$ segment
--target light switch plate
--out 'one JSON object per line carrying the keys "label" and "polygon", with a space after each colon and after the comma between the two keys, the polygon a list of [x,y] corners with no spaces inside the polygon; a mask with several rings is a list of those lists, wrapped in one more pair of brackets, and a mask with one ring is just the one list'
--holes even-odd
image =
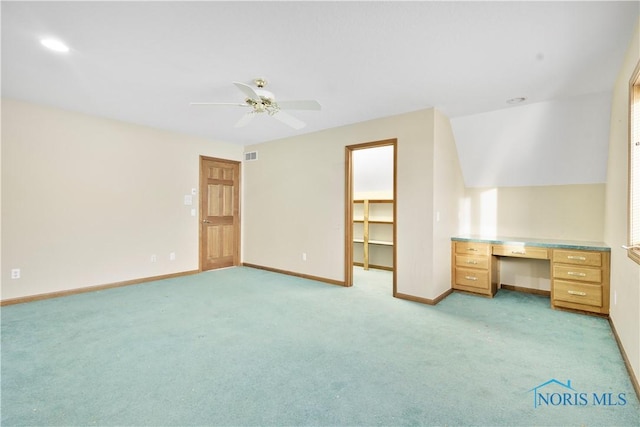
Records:
{"label": "light switch plate", "polygon": [[190,195],[185,195],[184,198],[184,205],[192,205],[192,196]]}

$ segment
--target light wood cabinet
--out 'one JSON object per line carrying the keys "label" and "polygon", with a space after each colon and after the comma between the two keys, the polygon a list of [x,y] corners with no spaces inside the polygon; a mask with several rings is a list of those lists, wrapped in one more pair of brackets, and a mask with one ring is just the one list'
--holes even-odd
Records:
{"label": "light wood cabinet", "polygon": [[388,270],[393,270],[394,218],[394,209],[393,200],[381,199],[361,199],[354,200],[353,213],[353,265],[361,266],[366,270],[373,268]]}
{"label": "light wood cabinet", "polygon": [[547,248],[533,247],[529,247],[514,245],[493,245],[493,254],[499,256],[504,256],[521,258],[538,259],[549,259],[549,251]]}
{"label": "light wood cabinet", "polygon": [[551,308],[571,310],[608,316],[610,305],[610,248],[594,242],[569,242],[540,239],[517,240],[506,238],[496,239],[452,238],[451,262],[452,268],[452,289],[489,296],[493,296],[500,287],[500,260],[509,257],[534,259],[550,261],[551,290],[545,294],[550,295]]}
{"label": "light wood cabinet", "polygon": [[553,252],[551,270],[552,283],[551,288],[551,301],[552,307],[572,309],[601,314],[609,314],[609,299],[610,253],[598,251],[570,250],[555,249]]}
{"label": "light wood cabinet", "polygon": [[466,242],[452,242],[452,288],[459,290],[481,294],[492,297],[496,293],[498,284],[497,263],[493,261],[493,257],[491,253],[491,245],[486,243]]}

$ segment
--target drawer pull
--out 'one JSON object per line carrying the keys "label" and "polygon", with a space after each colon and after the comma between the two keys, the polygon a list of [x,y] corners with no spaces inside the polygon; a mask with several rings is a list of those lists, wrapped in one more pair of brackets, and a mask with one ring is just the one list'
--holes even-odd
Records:
{"label": "drawer pull", "polygon": [[479,250],[475,248],[468,248],[468,251],[472,252],[476,252]]}
{"label": "drawer pull", "polygon": [[472,276],[465,276],[465,279],[475,281],[479,280],[476,277]]}
{"label": "drawer pull", "polygon": [[568,290],[567,292],[572,295],[581,296],[586,296],[587,294],[586,292],[578,291]]}
{"label": "drawer pull", "polygon": [[526,253],[526,251],[521,251],[523,250],[517,251],[519,250],[514,250],[510,252],[513,254],[525,255]]}
{"label": "drawer pull", "polygon": [[582,256],[578,256],[568,255],[567,258],[571,260],[575,260],[584,261],[586,260],[586,257]]}
{"label": "drawer pull", "polygon": [[567,275],[571,276],[586,277],[586,273],[576,272],[569,271],[568,273],[567,271]]}
{"label": "drawer pull", "polygon": [[477,263],[477,261],[473,260],[467,260],[467,264],[471,264],[476,265]]}

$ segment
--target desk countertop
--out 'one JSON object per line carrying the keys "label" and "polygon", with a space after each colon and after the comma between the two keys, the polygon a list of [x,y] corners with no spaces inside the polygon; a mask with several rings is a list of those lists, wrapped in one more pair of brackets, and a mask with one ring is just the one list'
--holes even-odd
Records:
{"label": "desk countertop", "polygon": [[550,248],[563,249],[588,250],[595,250],[599,251],[610,252],[610,248],[604,242],[583,241],[552,239],[529,238],[517,237],[494,236],[490,237],[473,235],[467,235],[463,236],[451,237],[451,241],[474,242],[481,243],[521,245],[526,246]]}

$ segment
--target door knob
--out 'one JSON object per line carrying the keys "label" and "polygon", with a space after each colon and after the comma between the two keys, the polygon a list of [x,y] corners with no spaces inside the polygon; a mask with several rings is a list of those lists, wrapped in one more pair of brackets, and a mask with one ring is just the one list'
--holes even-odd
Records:
{"label": "door knob", "polygon": [[206,220],[201,221],[206,224],[211,223],[210,221],[205,219]]}

